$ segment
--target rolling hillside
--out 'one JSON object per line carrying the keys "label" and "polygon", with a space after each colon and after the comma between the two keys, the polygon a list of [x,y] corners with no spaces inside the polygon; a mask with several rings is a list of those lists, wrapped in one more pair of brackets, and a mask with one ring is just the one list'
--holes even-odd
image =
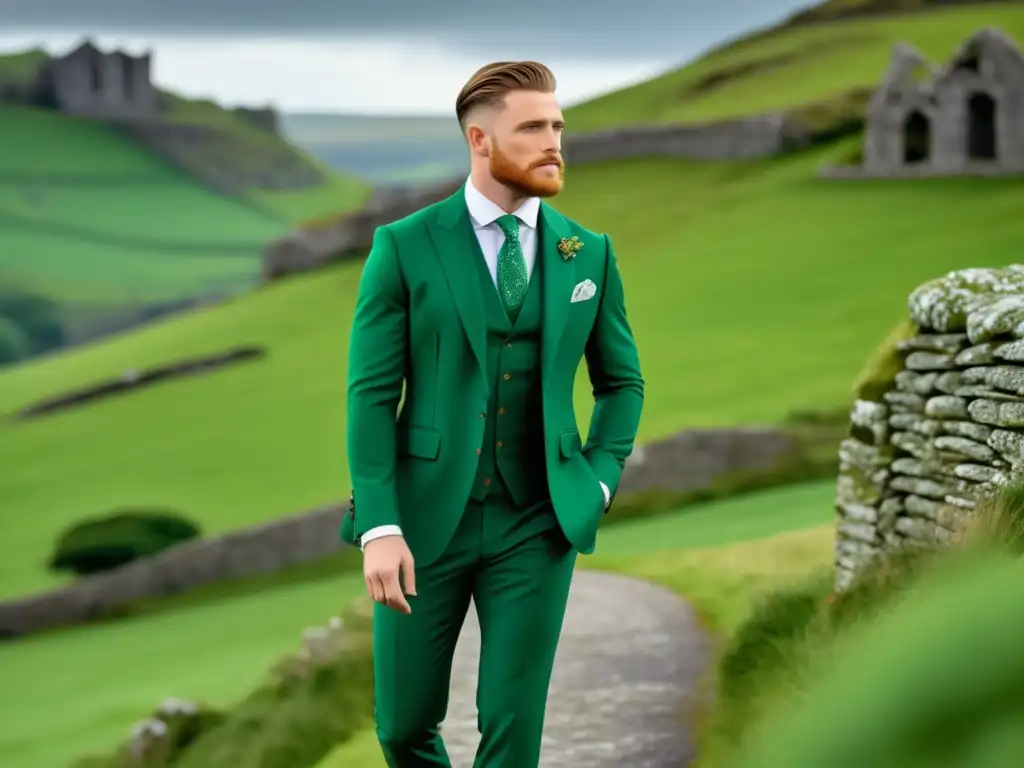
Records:
{"label": "rolling hillside", "polygon": [[894,43],[909,41],[936,63],[941,63],[972,33],[984,26],[998,26],[1018,40],[1024,40],[1024,7],[1015,2],[978,2],[950,0],[832,0],[782,25],[723,45],[691,64],[635,86],[593,100],[567,111],[567,124],[572,131],[594,131],[635,124],[701,122],[801,107],[807,104],[842,100],[846,94],[875,86],[888,63]]}
{"label": "rolling hillside", "polygon": [[[661,158],[571,168],[558,206],[568,215],[612,235],[620,255],[630,309],[649,386],[641,438],[656,438],[688,426],[775,420],[796,409],[832,408],[849,400],[854,375],[904,309],[907,293],[923,280],[965,266],[998,266],[1018,260],[1024,242],[1024,223],[1018,215],[1020,181],[967,179],[848,183],[826,182],[816,176],[819,165],[850,153],[854,138],[774,161],[701,164]],[[0,413],[9,414],[30,401],[121,372],[241,344],[263,344],[269,352],[263,361],[167,385],[32,422],[4,424],[0,432],[0,495],[19,515],[0,541],[0,595],[22,594],[55,582],[40,566],[57,531],[70,522],[121,504],[149,503],[169,506],[201,521],[208,536],[345,497],[348,487],[344,446],[346,345],[360,264],[348,263],[268,287],[219,307],[207,309],[59,357],[32,362],[0,375]],[[998,9],[1006,21],[1024,25],[1024,7],[1000,5],[917,13],[900,20],[900,36],[917,44],[941,28],[950,48],[977,28],[982,9]],[[780,103],[799,103],[806,92],[805,80],[780,81],[769,71],[760,87],[752,74],[751,90]],[[844,21],[805,28],[798,33],[843,36],[853,24],[891,30],[891,19]],[[847,64],[845,48],[823,49],[812,73],[841,73]],[[587,427],[589,388],[584,374],[577,381],[581,427]],[[877,79],[885,65],[885,57],[861,65],[865,80]],[[712,68],[702,59],[678,76],[685,79]],[[787,39],[784,30],[763,36],[760,45]]]}
{"label": "rolling hillside", "polygon": [[[904,307],[907,293],[917,284],[953,268],[1011,263],[1024,243],[1024,221],[1012,215],[1019,203],[1019,185],[1011,180],[839,185],[816,180],[814,170],[829,154],[848,150],[840,145],[779,162],[701,165],[678,161],[654,160],[576,168],[559,208],[610,233],[617,245],[648,388],[642,439],[662,436],[682,427],[777,419],[794,409],[831,408],[848,400],[853,377]],[[0,593],[17,595],[54,582],[40,565],[57,531],[73,520],[125,503],[160,503],[200,519],[209,535],[343,498],[348,489],[344,443],[346,346],[360,264],[350,263],[282,282],[221,307],[201,311],[58,358],[28,363],[0,377],[0,413],[10,413],[32,400],[120,372],[242,344],[263,344],[270,350],[264,361],[164,386],[0,430],[0,498],[21,512],[0,543]],[[589,393],[585,375],[577,378],[579,412],[585,428]]]}
{"label": "rolling hillside", "polygon": [[[258,280],[260,258],[266,243],[305,219],[358,206],[366,197],[368,185],[352,176],[329,171],[295,147],[217,105],[161,94],[169,109],[162,119],[174,127],[196,130],[203,139],[172,156],[147,145],[145,131],[137,132],[49,111],[5,102],[0,110],[0,250],[0,364],[51,348],[55,337],[19,339],[26,331],[23,317],[9,315],[9,306],[29,300],[47,306],[51,321],[62,328],[63,341],[70,344],[108,328],[128,325],[172,305],[198,297],[230,294],[250,287]],[[321,186],[270,193],[245,181],[289,163],[320,170],[326,181]],[[0,58],[0,90],[30,79],[44,54],[33,51]],[[229,179],[233,174],[242,180],[235,190],[216,188],[202,171],[211,162]]]}

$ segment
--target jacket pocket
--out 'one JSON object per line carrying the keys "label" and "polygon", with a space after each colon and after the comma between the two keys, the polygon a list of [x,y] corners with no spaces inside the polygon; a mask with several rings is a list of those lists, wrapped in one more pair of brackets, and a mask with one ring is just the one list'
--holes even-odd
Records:
{"label": "jacket pocket", "polygon": [[439,454],[441,435],[439,431],[431,428],[410,426],[399,430],[397,436],[397,449],[399,453],[413,457],[428,460],[436,460]]}
{"label": "jacket pocket", "polygon": [[577,430],[568,430],[560,433],[558,437],[559,454],[561,458],[570,458],[574,455],[582,452],[582,440]]}

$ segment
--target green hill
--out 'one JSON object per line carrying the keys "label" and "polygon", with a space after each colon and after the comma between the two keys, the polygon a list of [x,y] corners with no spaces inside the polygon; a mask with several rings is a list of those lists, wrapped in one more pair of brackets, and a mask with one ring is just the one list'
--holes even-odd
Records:
{"label": "green hill", "polygon": [[938,64],[945,60],[970,34],[985,26],[998,26],[1017,39],[1024,39],[1024,8],[1018,3],[959,0],[832,0],[796,16],[791,22],[725,44],[693,63],[640,84],[603,96],[567,110],[567,123],[572,131],[598,131],[632,124],[700,122],[739,117],[755,113],[794,109],[815,103],[842,100],[847,94],[876,86],[889,61],[894,43],[907,40]]}
{"label": "green hill", "polygon": [[[366,187],[351,179],[330,174],[325,186],[302,191],[274,193],[252,190],[233,197],[214,191],[166,159],[147,150],[109,126],[40,109],[6,107],[0,115],[0,144],[13,150],[0,156],[0,282],[70,301],[135,302],[175,299],[201,290],[235,288],[250,284],[258,277],[261,253],[268,241],[285,233],[298,221],[360,204]],[[268,134],[266,141],[284,144]]]}
{"label": "green hill", "polygon": [[15,107],[6,109],[0,117],[0,145],[19,148],[0,157],[0,280],[67,301],[138,302],[175,298],[213,286],[234,286],[249,283],[265,242],[286,230],[289,224],[240,201],[207,190],[181,171],[125,139],[107,126],[46,111]]}
{"label": "green hill", "polygon": [[[49,304],[54,321],[65,329],[65,341],[88,334],[91,325],[129,322],[150,313],[152,306],[202,295],[219,295],[245,289],[257,282],[263,247],[301,221],[358,206],[369,192],[364,182],[325,169],[301,151],[232,110],[204,101],[190,101],[166,92],[158,94],[165,108],[156,128],[111,125],[8,102],[0,107],[0,258],[0,324],[23,329],[23,318],[6,314],[4,308],[27,297]],[[0,91],[28,83],[46,57],[40,51],[0,57]],[[283,168],[300,169],[323,182],[292,190],[270,191],[262,180]],[[0,331],[0,365],[11,358]],[[191,131],[196,140],[175,140],[174,131]],[[45,350],[31,343],[25,353]],[[235,184],[215,184],[217,177]]]}
{"label": "green hill", "polygon": [[[1020,194],[1017,182],[974,180],[841,184],[816,180],[815,169],[829,154],[849,150],[841,145],[781,161],[706,165],[660,159],[574,168],[559,208],[615,237],[648,386],[642,438],[663,436],[681,427],[777,419],[794,409],[836,406],[850,398],[850,383],[876,343],[903,312],[907,294],[915,285],[953,268],[1011,263],[1024,242],[1024,221],[1014,215]],[[243,343],[268,346],[264,361],[159,387],[0,430],[0,496],[19,516],[0,542],[0,592],[17,595],[53,582],[39,565],[58,531],[74,519],[127,503],[168,505],[200,520],[209,535],[345,497],[348,487],[344,444],[346,345],[360,263],[349,263],[273,285],[221,308],[203,310],[69,355],[26,364],[0,377],[0,412],[9,413],[32,400],[120,372]],[[578,377],[579,413],[588,415],[586,376]]]}
{"label": "green hill", "polygon": [[[1017,215],[1020,181],[972,179],[842,183],[819,180],[817,167],[851,152],[855,138],[777,160],[727,163],[697,163],[665,158],[608,163],[569,169],[567,190],[557,203],[566,214],[613,236],[621,259],[630,312],[649,384],[641,440],[664,436],[681,428],[776,420],[795,409],[832,408],[849,400],[852,380],[878,341],[905,311],[906,296],[917,284],[950,270],[970,266],[999,266],[1015,261],[1024,241],[1024,221]],[[41,566],[56,534],[71,521],[124,504],[156,504],[178,509],[202,523],[207,536],[346,497],[348,488],[344,442],[347,339],[360,264],[349,262],[261,289],[222,306],[195,312],[64,356],[30,362],[0,375],[0,413],[9,414],[31,401],[122,372],[241,344],[263,344],[269,352],[261,362],[159,386],[32,422],[4,424],[0,432],[0,498],[17,514],[0,541],[0,594],[16,596],[56,582]],[[921,12],[902,19],[899,36],[917,44],[941,26],[950,46],[975,31],[980,18],[972,9]],[[773,82],[773,99],[796,104],[803,80]],[[799,34],[844,34],[857,20],[807,27]],[[842,71],[845,53],[839,46],[834,67],[827,49],[819,53],[822,71]],[[584,429],[590,389],[583,374],[576,383]],[[679,75],[710,70],[702,59]],[[866,79],[878,79],[886,63],[883,56]],[[761,40],[787,39],[785,28]],[[213,236],[198,216],[195,231]],[[1016,18],[1007,6],[989,6],[1007,16]]]}

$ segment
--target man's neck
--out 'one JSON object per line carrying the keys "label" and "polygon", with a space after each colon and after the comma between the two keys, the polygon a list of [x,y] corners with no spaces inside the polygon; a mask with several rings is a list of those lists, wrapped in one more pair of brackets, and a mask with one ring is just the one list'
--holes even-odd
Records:
{"label": "man's neck", "polygon": [[512,190],[494,179],[488,172],[477,169],[472,169],[470,176],[473,186],[485,197],[507,213],[511,213],[519,209],[528,197]]}

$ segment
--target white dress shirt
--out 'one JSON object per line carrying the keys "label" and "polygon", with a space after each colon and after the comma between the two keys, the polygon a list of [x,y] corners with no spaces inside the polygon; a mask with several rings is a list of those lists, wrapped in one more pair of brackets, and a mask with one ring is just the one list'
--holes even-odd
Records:
{"label": "white dress shirt", "polygon": [[[465,200],[478,242],[496,289],[498,284],[498,253],[504,242],[504,233],[495,221],[507,213],[486,197],[474,187],[470,179],[465,186]],[[530,197],[514,213],[519,220],[520,242],[525,260],[528,280],[532,278],[537,256],[537,227],[540,205],[540,198]],[[384,525],[367,530],[360,539],[360,548],[375,538],[390,535],[402,535],[398,525]],[[606,508],[610,500],[609,488],[601,481]]]}

